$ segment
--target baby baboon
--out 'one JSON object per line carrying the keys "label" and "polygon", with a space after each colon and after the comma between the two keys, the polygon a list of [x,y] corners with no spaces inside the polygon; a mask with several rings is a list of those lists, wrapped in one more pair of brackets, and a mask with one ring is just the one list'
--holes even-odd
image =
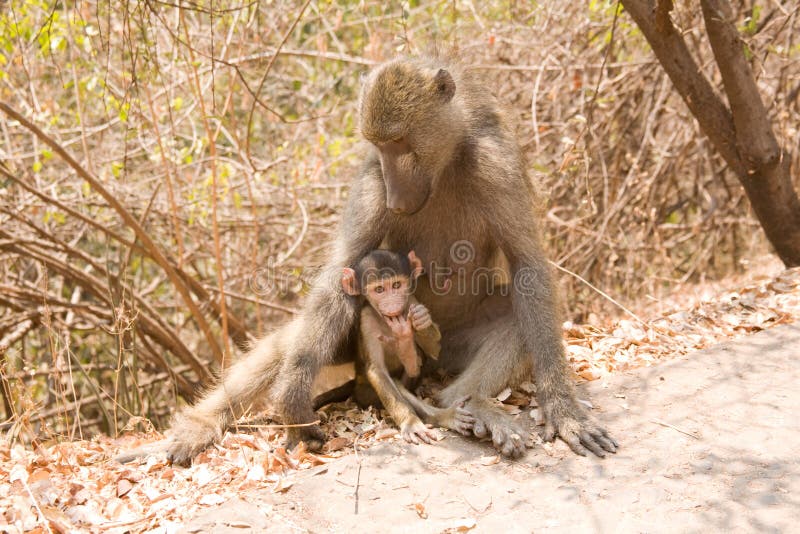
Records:
{"label": "baby baboon", "polygon": [[[360,308],[357,300],[343,291],[340,281],[341,271],[378,246],[402,252],[414,250],[427,262],[414,296],[435,316],[442,334],[439,364],[459,376],[439,394],[439,406],[451,406],[459,399],[469,397],[466,407],[475,419],[473,434],[490,438],[503,455],[518,456],[524,452],[528,430],[489,400],[507,386],[528,379],[533,371],[537,395],[545,420],[545,440],[560,435],[577,454],[616,452],[617,444],[578,401],[568,374],[556,302],[556,289],[540,240],[540,228],[534,207],[536,196],[512,128],[508,126],[483,78],[460,63],[441,57],[399,59],[376,67],[365,79],[359,101],[359,129],[369,144],[361,172],[353,179],[332,256],[307,299],[301,315],[256,345],[209,395],[175,420],[169,454],[176,462],[186,462],[218,438],[237,411],[247,408],[255,397],[271,390],[286,423],[303,425],[289,428],[289,445],[304,439],[310,448],[321,447],[324,437],[313,410],[312,383],[323,367],[353,358],[352,344]],[[502,289],[486,281],[485,273],[497,266],[500,257],[512,283]],[[442,271],[458,278],[451,291],[442,291],[434,282]]]}
{"label": "baby baboon", "polygon": [[[438,408],[421,401],[408,390],[418,380],[422,361],[419,349],[431,358],[438,359],[440,351],[440,332],[425,306],[416,301],[412,294],[415,281],[422,272],[422,263],[412,250],[407,256],[385,250],[375,250],[366,255],[352,268],[343,268],[342,285],[347,294],[362,297],[366,300],[360,314],[358,348],[354,397],[361,406],[382,403],[399,427],[402,435],[409,442],[417,443],[421,440],[428,443],[439,438],[437,432],[425,424],[452,429],[466,435],[471,431],[474,420],[464,406],[468,399],[459,399],[449,408]],[[402,375],[402,381],[397,382],[392,377]]]}

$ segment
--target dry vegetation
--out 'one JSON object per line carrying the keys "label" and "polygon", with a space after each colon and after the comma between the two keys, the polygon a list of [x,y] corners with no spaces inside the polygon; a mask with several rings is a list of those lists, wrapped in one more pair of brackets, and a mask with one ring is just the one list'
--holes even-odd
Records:
{"label": "dry vegetation", "polygon": [[[161,428],[180,397],[190,400],[212,369],[238,345],[292,314],[301,304],[309,275],[322,259],[360,154],[354,109],[360,75],[374,63],[401,53],[425,51],[434,42],[458,49],[465,61],[481,71],[517,121],[532,175],[546,197],[545,218],[553,260],[649,320],[655,314],[645,294],[660,298],[701,280],[715,280],[742,269],[768,249],[740,186],[709,146],[630,19],[603,0],[573,4],[552,0],[536,3],[472,2],[405,3],[292,1],[185,3],[183,8],[160,1],[57,3],[14,0],[3,4],[0,20],[0,216],[0,347],[6,437],[37,441],[53,437],[86,438],[99,430],[114,435],[141,416]],[[788,1],[740,11],[739,20],[763,95],[781,143],[797,143],[800,59],[798,2]],[[560,273],[569,319],[587,334],[621,310],[574,275]],[[673,16],[701,58],[709,58],[694,8],[677,5]],[[601,373],[604,363],[592,356],[587,366]],[[779,312],[764,325],[789,320]]]}

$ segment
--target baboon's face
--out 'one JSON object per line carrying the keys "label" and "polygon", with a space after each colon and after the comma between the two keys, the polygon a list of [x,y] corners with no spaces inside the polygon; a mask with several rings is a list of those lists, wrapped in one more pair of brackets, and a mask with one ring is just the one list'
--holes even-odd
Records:
{"label": "baboon's face", "polygon": [[385,318],[399,317],[405,315],[408,310],[408,303],[410,292],[409,278],[406,276],[395,276],[395,277],[373,281],[366,286],[365,291],[365,295],[371,306]]}
{"label": "baboon's face", "polygon": [[409,141],[404,137],[399,137],[395,139],[375,144],[379,151],[382,172],[386,188],[386,204],[388,209],[398,214],[412,214],[420,210],[429,196],[433,177],[424,171],[420,165]]}
{"label": "baboon's face", "polygon": [[362,135],[377,148],[386,190],[386,207],[398,214],[413,214],[421,209],[430,195],[437,176],[451,157],[456,136],[451,101],[455,91],[455,83],[448,71],[403,62],[384,65],[367,77],[362,90],[360,104],[360,123]]}

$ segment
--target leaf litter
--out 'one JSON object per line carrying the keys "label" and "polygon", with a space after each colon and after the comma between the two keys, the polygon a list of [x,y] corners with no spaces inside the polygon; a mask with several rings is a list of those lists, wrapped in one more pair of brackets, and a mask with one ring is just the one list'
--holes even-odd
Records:
{"label": "leaf litter", "polygon": [[[116,439],[100,436],[88,441],[63,442],[29,448],[0,439],[0,532],[107,532],[133,532],[172,533],[182,529],[184,523],[208,507],[217,506],[254,488],[279,493],[290,492],[296,474],[325,464],[354,450],[367,448],[380,441],[399,439],[396,431],[378,410],[361,410],[349,402],[327,406],[319,412],[328,438],[322,453],[308,452],[303,444],[291,451],[282,446],[284,431],[271,425],[249,425],[257,430],[247,433],[227,432],[221,443],[201,453],[188,469],[170,465],[163,456],[153,456],[124,465],[112,460],[118,454],[164,438],[160,433],[128,434]],[[751,282],[737,290],[725,292],[643,322],[623,319],[604,327],[565,323],[566,355],[578,381],[595,380],[609,374],[650,365],[781,324],[792,322],[800,318],[800,267]],[[535,384],[527,382],[501,392],[496,401],[511,413],[526,413],[540,425],[543,421],[535,400]],[[475,468],[486,468],[500,462],[499,456],[485,456]],[[420,390],[430,397],[442,384],[425,383]],[[475,522],[458,525],[453,531],[470,530]],[[414,507],[421,518],[428,514],[419,502]]]}

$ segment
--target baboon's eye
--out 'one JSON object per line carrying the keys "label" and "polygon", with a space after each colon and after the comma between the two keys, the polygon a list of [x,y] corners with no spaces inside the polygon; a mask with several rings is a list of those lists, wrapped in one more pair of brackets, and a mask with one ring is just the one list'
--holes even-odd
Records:
{"label": "baboon's eye", "polygon": [[400,281],[396,281],[392,284],[392,288],[395,289],[400,289],[401,285],[402,285]]}
{"label": "baboon's eye", "polygon": [[393,143],[401,144],[404,140],[404,137],[400,136],[393,139],[392,140]]}
{"label": "baboon's eye", "polygon": [[380,294],[384,292],[384,290],[383,286],[376,286],[374,289],[375,292]]}

